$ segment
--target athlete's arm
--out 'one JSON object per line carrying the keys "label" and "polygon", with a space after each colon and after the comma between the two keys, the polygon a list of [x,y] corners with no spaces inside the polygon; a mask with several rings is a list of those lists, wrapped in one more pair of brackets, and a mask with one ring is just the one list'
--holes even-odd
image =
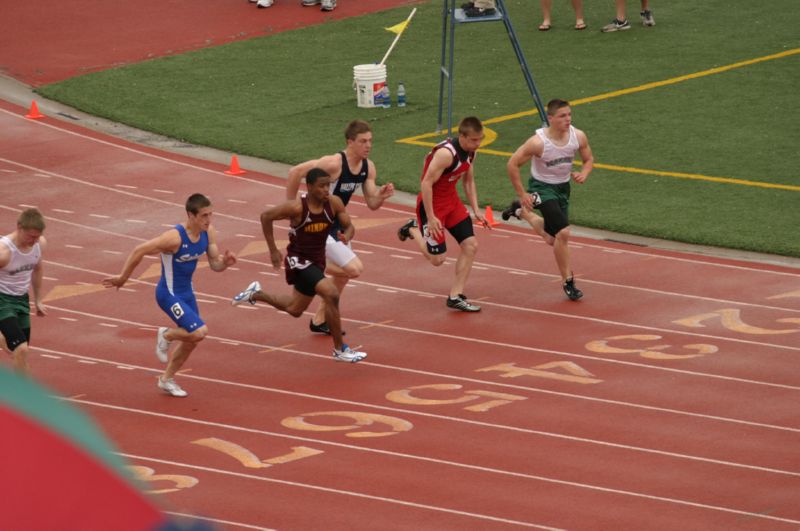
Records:
{"label": "athlete's arm", "polygon": [[347,213],[344,205],[340,198],[336,196],[330,196],[329,200],[334,213],[340,225],[341,229],[339,235],[339,239],[345,244],[353,239],[355,232],[355,228],[348,213]]}
{"label": "athlete's arm", "polygon": [[216,241],[216,230],[210,225],[207,232],[208,236],[208,241],[207,256],[210,268],[217,273],[223,271],[228,267],[234,265],[236,262],[236,257],[231,251],[225,250],[223,254],[220,254]]}
{"label": "athlete's arm", "polygon": [[530,196],[523,187],[521,177],[520,168],[528,162],[535,156],[541,156],[543,149],[543,144],[538,135],[534,135],[518,148],[509,160],[507,164],[507,172],[510,180],[523,206],[530,210],[533,206]]}
{"label": "athlete's arm", "polygon": [[269,250],[270,260],[275,269],[279,269],[283,258],[280,251],[277,247],[274,236],[273,225],[273,221],[277,220],[288,219],[292,225],[300,224],[301,220],[299,219],[302,215],[302,204],[300,199],[293,199],[282,204],[270,208],[262,212],[260,219],[263,234]]}
{"label": "athlete's arm", "polygon": [[42,257],[32,272],[31,283],[34,296],[34,302],[37,316],[45,316],[47,313],[47,309],[42,303],[41,299],[42,293],[41,289],[43,276],[43,258],[46,241],[42,235],[39,240],[39,244]]}
{"label": "athlete's arm", "polygon": [[174,254],[179,248],[181,244],[181,238],[177,229],[171,229],[166,231],[159,236],[141,244],[134,248],[126,260],[121,273],[117,276],[103,279],[102,284],[106,287],[113,287],[120,288],[126,283],[132,273],[141,261],[145,255],[153,255],[162,253],[169,254]]}
{"label": "athlete's arm", "polygon": [[0,243],[0,268],[5,267],[10,262],[11,258],[11,251],[9,247],[4,243]]}
{"label": "athlete's arm", "polygon": [[341,155],[337,153],[316,159],[309,160],[292,167],[288,173],[286,192],[286,200],[297,199],[299,189],[302,182],[309,171],[315,167],[322,169],[329,174],[333,181],[337,180],[341,174]]}
{"label": "athlete's arm", "polygon": [[576,129],[576,134],[579,141],[579,151],[582,161],[582,168],[580,172],[572,172],[571,176],[577,183],[581,184],[586,181],[586,180],[593,169],[593,156],[591,148],[588,142],[588,138],[583,131]]}
{"label": "athlete's arm", "polygon": [[387,199],[393,195],[394,191],[394,187],[391,182],[379,187],[377,186],[376,171],[374,163],[368,159],[368,174],[363,186],[363,192],[367,206],[372,210],[377,210],[383,203]]}
{"label": "athlete's arm", "polygon": [[435,183],[440,179],[444,171],[453,163],[453,156],[447,149],[438,149],[434,154],[422,180],[421,185],[421,192],[423,205],[425,210],[428,222],[428,228],[432,236],[437,239],[441,237],[443,230],[440,220],[434,215],[433,204],[433,194],[432,190]]}
{"label": "athlete's arm", "polygon": [[462,186],[470,206],[472,209],[476,219],[482,223],[485,226],[489,227],[485,219],[478,206],[477,189],[475,181],[473,168],[472,165],[462,178]]}

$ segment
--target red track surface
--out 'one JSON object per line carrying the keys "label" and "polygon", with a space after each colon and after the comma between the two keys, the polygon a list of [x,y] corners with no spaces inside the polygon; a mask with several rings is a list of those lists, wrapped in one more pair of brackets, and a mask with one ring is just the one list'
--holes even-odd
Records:
{"label": "red track surface", "polygon": [[[484,305],[480,315],[455,314],[443,306],[454,263],[435,269],[395,237],[396,227],[411,215],[406,207],[388,207],[372,214],[360,202],[350,203],[359,228],[354,246],[367,267],[364,276],[347,287],[342,306],[349,342],[363,345],[370,358],[356,366],[332,362],[329,339],[308,334],[307,315],[298,321],[265,307],[231,308],[229,298],[256,277],[270,289],[289,290],[267,265],[257,217],[265,205],[283,198],[283,181],[266,175],[225,176],[223,167],[129,144],[50,119],[36,122],[22,118],[25,110],[0,102],[0,226],[8,232],[24,205],[37,205],[47,217],[46,290],[50,316],[33,320],[32,372],[98,421],[171,512],[205,516],[228,529],[500,529],[521,527],[587,529],[797,529],[800,524],[800,404],[800,271],[578,239],[572,257],[586,296],[579,304],[564,300],[549,247],[516,227],[479,232],[480,254],[467,293]],[[81,2],[64,3],[18,2],[3,6],[4,31],[0,33],[0,63],[5,71],[33,86],[116,65],[325,21],[329,15],[298,7],[296,0],[278,0],[270,10],[256,10],[251,3],[207,1]],[[156,390],[155,328],[168,323],[153,299],[158,262],[146,259],[135,281],[119,292],[102,289],[100,279],[118,272],[130,248],[184,218],[183,201],[196,190],[211,195],[222,246],[239,254],[239,266],[220,275],[201,268],[194,280],[210,335],[196,350],[178,379],[191,396],[175,400]],[[336,18],[408,3],[401,0],[341,1]]]}
{"label": "red track surface", "polygon": [[67,2],[39,2],[35,1],[3,2],[0,23],[0,71],[34,86],[55,82],[77,75],[219,44],[276,33],[305,26],[323,23],[328,20],[355,16],[412,3],[412,0],[343,0],[334,12],[325,13],[314,7],[302,8],[298,0],[277,0],[270,9],[259,9],[245,0],[224,1],[220,0],[138,0],[129,2],[85,0],[71,0]]}
{"label": "red track surface", "polygon": [[[800,373],[797,369],[800,331],[800,275],[797,270],[578,239],[572,258],[586,296],[579,304],[566,301],[556,279],[551,249],[516,227],[479,232],[480,254],[467,293],[485,306],[480,314],[456,314],[443,306],[454,265],[432,268],[408,245],[398,243],[394,233],[411,210],[392,206],[371,214],[358,200],[350,208],[359,228],[355,244],[367,271],[345,291],[342,308],[349,340],[369,352],[368,360],[356,365],[334,363],[329,339],[308,334],[307,315],[297,321],[264,306],[232,309],[228,299],[255,278],[272,290],[289,290],[266,264],[257,218],[262,208],[283,198],[283,181],[266,175],[227,176],[219,165],[149,150],[49,119],[37,122],[21,118],[26,110],[0,103],[1,226],[10,228],[23,205],[37,205],[48,217],[46,279],[50,316],[33,322],[33,373],[97,420],[133,464],[140,467],[171,512],[208,516],[225,528],[334,529],[499,529],[519,527],[590,529],[796,529],[800,523]],[[152,297],[158,262],[146,259],[135,281],[118,293],[98,286],[103,277],[117,273],[131,247],[183,219],[182,201],[196,190],[212,195],[221,244],[241,257],[236,269],[219,274],[198,269],[195,285],[210,332],[178,377],[191,396],[175,400],[156,390],[155,327],[168,323]]]}

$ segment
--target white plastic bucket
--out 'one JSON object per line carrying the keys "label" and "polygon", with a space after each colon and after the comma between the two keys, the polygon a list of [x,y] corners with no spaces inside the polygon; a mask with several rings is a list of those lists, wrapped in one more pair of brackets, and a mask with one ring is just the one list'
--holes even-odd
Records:
{"label": "white plastic bucket", "polygon": [[386,70],[386,65],[373,64],[354,65],[354,86],[357,96],[357,106],[363,108],[368,108],[381,107],[385,92],[387,75]]}

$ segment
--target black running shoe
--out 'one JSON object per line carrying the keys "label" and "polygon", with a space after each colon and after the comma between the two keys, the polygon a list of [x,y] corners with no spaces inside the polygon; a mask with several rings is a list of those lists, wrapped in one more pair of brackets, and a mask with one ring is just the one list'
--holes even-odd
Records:
{"label": "black running shoe", "polygon": [[400,241],[404,241],[408,239],[413,237],[410,233],[410,228],[417,227],[417,222],[415,218],[411,219],[398,230],[398,237]]}
{"label": "black running shoe", "polygon": [[[331,331],[326,322],[318,324],[313,323],[312,319],[309,324],[309,328],[311,332],[324,334],[331,335]],[[346,331],[342,331],[342,336],[346,335]]]}
{"label": "black running shoe", "polygon": [[583,295],[582,291],[577,288],[574,283],[574,278],[570,277],[563,285],[564,291],[570,300],[576,301],[582,297]]}
{"label": "black running shoe", "polygon": [[460,293],[456,298],[448,297],[446,303],[447,307],[459,310],[465,312],[479,312],[482,307],[469,303],[465,295]]}
{"label": "black running shoe", "polygon": [[504,221],[508,221],[512,217],[516,217],[514,218],[520,219],[518,215],[516,214],[517,210],[521,208],[521,202],[516,198],[506,209],[502,211],[501,216]]}

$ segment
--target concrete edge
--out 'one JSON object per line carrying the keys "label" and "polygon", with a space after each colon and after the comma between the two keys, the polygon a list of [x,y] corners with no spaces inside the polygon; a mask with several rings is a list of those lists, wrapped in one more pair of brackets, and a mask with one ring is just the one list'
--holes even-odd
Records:
{"label": "concrete edge", "polygon": [[[145,146],[225,165],[230,162],[231,153],[213,148],[185,143],[175,139],[144,131],[81,112],[73,108],[35,94],[32,87],[0,73],[0,98],[27,109],[35,99],[40,111],[49,117],[76,124],[89,129]],[[571,229],[574,236],[672,251],[800,269],[800,258],[683,243],[572,225]],[[241,166],[251,170],[283,178],[287,177],[290,165],[265,160],[260,158],[236,154]],[[398,191],[390,202],[413,207],[416,203],[416,195]],[[528,227],[525,222],[513,220],[505,223],[520,227]]]}

